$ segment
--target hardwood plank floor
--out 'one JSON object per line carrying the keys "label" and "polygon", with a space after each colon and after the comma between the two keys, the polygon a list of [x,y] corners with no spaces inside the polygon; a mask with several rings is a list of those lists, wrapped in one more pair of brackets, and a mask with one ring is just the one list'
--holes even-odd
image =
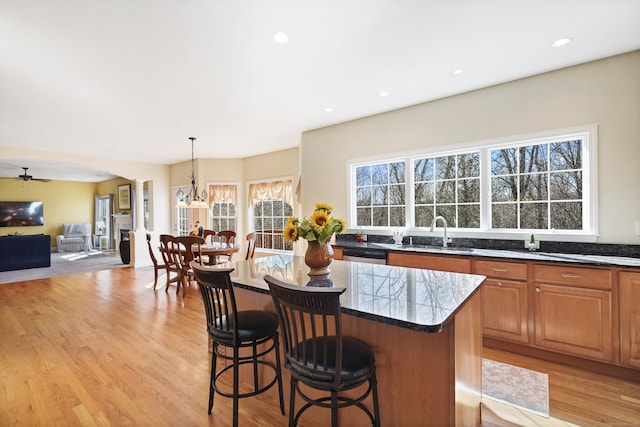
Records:
{"label": "hardwood plank floor", "polygon": [[[196,287],[187,288],[187,298],[176,295],[174,286],[165,294],[163,284],[155,293],[151,288],[153,273],[151,268],[120,268],[88,273],[0,285],[0,425],[43,426],[119,426],[123,425],[154,426],[231,426],[231,400],[216,396],[213,416],[207,414],[209,355],[202,304]],[[599,375],[495,350],[485,349],[485,357],[549,373],[551,416],[560,420],[540,419],[488,401],[482,409],[484,426],[541,425],[569,425],[601,426],[610,425],[625,426],[640,425],[640,384]],[[279,413],[277,402],[269,394],[242,400],[240,406],[240,425],[248,427],[287,425],[287,418]],[[393,421],[382,419],[384,426],[394,426]]]}

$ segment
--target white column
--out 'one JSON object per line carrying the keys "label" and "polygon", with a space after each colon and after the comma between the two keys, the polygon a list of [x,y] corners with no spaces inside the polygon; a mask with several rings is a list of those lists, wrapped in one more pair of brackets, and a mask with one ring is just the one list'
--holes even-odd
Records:
{"label": "white column", "polygon": [[136,192],[136,219],[136,225],[135,232],[130,232],[131,248],[131,263],[134,268],[144,267],[152,264],[146,241],[146,231],[144,225],[144,180],[137,179],[135,180]]}

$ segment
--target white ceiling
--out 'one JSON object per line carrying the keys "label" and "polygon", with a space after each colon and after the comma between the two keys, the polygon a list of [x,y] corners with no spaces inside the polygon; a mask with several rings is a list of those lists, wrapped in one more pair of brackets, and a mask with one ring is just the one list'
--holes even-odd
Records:
{"label": "white ceiling", "polygon": [[[444,97],[633,50],[640,49],[640,0],[320,0],[135,0],[0,0],[0,145],[167,164],[188,160],[191,155],[190,135],[196,137],[195,157],[244,157],[298,146],[301,132]],[[36,177],[64,179],[47,168],[47,158],[24,163]],[[9,165],[0,158],[0,176],[14,176],[22,172],[15,158]],[[288,44],[276,44],[271,37],[280,30],[291,37]],[[572,37],[574,42],[562,48],[549,47],[556,38]],[[462,76],[451,76],[452,69],[465,68]],[[390,96],[378,97],[379,91],[388,91]]]}

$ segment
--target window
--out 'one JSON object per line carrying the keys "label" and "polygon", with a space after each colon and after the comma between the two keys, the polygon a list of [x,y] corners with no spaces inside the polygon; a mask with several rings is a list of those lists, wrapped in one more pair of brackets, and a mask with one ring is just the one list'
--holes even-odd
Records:
{"label": "window", "polygon": [[362,166],[356,168],[356,189],[357,225],[363,227],[375,226],[380,227],[403,227],[405,223],[405,162],[393,162]]}
{"label": "window", "polygon": [[582,154],[583,140],[563,140],[491,150],[491,222],[493,228],[547,230],[583,230],[582,208],[583,204],[583,165]]}
{"label": "window", "polygon": [[293,215],[292,200],[292,180],[278,181],[263,183],[250,184],[249,189],[252,214],[253,227],[256,234],[256,247],[266,249],[291,251],[293,248],[292,243],[284,241],[282,235],[287,219]]}
{"label": "window", "polygon": [[433,219],[437,216],[444,216],[451,227],[464,228],[480,228],[480,155],[478,151],[464,154],[421,158],[413,160],[414,168],[414,218],[416,227],[430,227]]}
{"label": "window", "polygon": [[595,207],[596,187],[596,128],[592,127],[529,138],[522,137],[442,152],[365,164],[351,164],[351,186],[353,197],[351,211],[351,223],[357,228],[385,228],[404,227],[416,229],[430,228],[433,218],[439,215],[445,217],[450,228],[471,232],[544,232],[564,234],[596,234]]}
{"label": "window", "polygon": [[233,184],[211,184],[209,188],[210,222],[211,229],[218,231],[226,230],[237,231],[237,216],[236,212],[237,194],[237,185]]}
{"label": "window", "polygon": [[[188,225],[188,208],[181,208],[177,206],[180,199],[176,196],[175,196],[174,204],[174,208],[175,220],[174,225],[175,235],[186,235],[189,233],[190,229]],[[189,191],[189,187],[180,187],[172,189],[172,193],[175,195],[180,188],[181,189],[187,192]]]}

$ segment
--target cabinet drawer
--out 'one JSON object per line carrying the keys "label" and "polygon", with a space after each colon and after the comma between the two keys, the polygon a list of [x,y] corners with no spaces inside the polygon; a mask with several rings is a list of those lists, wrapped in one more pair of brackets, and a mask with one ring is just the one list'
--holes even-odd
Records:
{"label": "cabinet drawer", "polygon": [[479,261],[481,260],[475,262],[475,273],[489,277],[519,280],[527,281],[527,264],[521,263],[498,261]]}
{"label": "cabinet drawer", "polygon": [[418,268],[452,272],[467,273],[471,273],[471,262],[468,258],[456,256],[438,256],[422,254],[413,254],[394,252],[389,252],[387,263],[391,265],[413,268]]}
{"label": "cabinet drawer", "polygon": [[534,281],[569,285],[577,287],[603,289],[612,289],[611,271],[607,269],[602,269],[568,266],[534,265],[534,272],[533,270]]}

